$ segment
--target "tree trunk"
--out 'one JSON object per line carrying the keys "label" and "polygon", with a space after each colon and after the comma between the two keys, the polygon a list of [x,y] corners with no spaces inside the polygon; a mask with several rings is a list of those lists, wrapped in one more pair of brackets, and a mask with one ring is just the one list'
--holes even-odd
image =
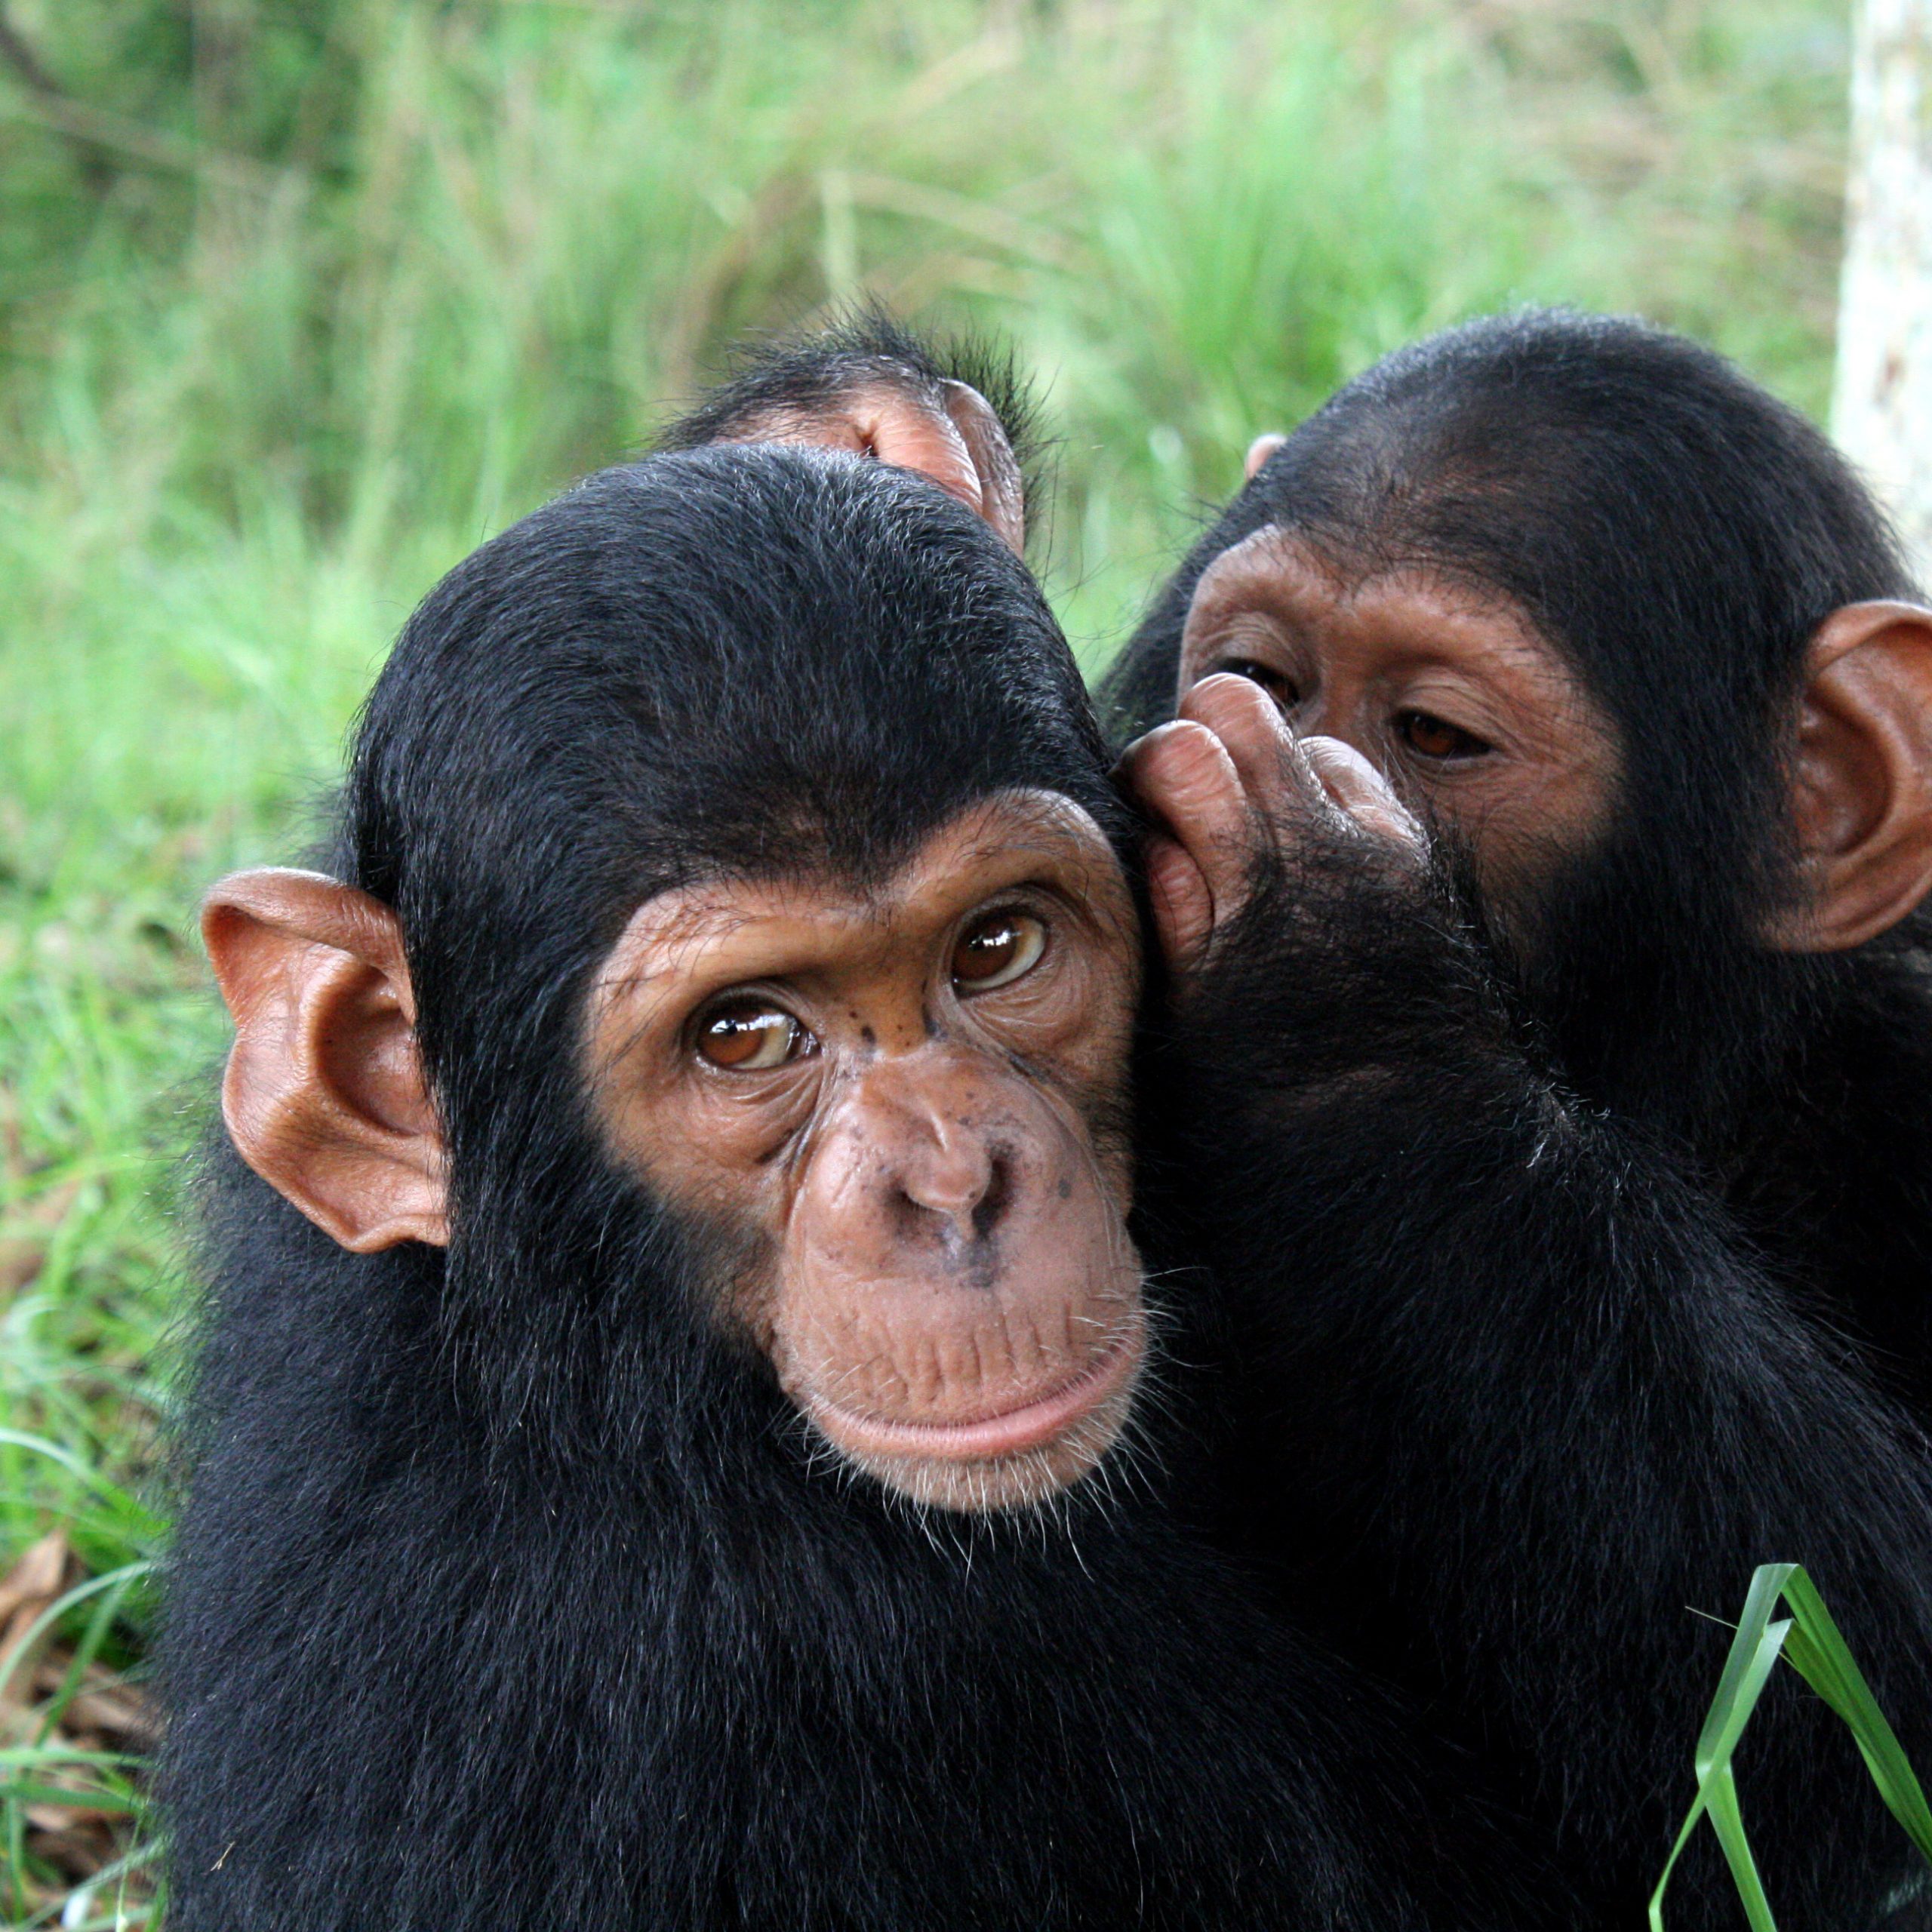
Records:
{"label": "tree trunk", "polygon": [[1832,425],[1836,439],[1866,475],[1894,515],[1921,583],[1932,579],[1932,0],[1860,0],[1854,37],[1852,85],[1852,135]]}

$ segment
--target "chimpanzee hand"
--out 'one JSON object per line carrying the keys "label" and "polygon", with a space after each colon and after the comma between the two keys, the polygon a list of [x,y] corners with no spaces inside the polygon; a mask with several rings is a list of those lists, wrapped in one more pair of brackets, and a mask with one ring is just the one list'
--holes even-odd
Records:
{"label": "chimpanzee hand", "polygon": [[1426,869],[1427,845],[1420,828],[1372,765],[1352,748],[1331,737],[1296,738],[1268,696],[1251,679],[1220,674],[1202,680],[1184,694],[1177,719],[1140,738],[1123,755],[1121,774],[1134,797],[1159,829],[1149,835],[1146,860],[1158,936],[1171,971],[1183,982],[1197,973],[1213,946],[1270,880],[1292,878],[1317,855],[1345,857],[1359,875],[1379,876],[1386,885],[1420,878]]}

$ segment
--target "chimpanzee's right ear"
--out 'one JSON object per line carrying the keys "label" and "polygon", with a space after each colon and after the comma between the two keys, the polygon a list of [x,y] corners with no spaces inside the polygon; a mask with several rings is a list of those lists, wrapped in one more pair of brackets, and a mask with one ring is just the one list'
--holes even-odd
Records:
{"label": "chimpanzee's right ear", "polygon": [[317,873],[271,868],[236,874],[215,885],[204,904],[202,928],[219,983],[238,1030],[222,1087],[224,1120],[242,1158],[302,1212],[347,1249],[370,1254],[410,1240],[445,1245],[448,1230],[444,1144],[421,1067],[414,1030],[416,1011],[398,922],[391,909],[368,894]]}

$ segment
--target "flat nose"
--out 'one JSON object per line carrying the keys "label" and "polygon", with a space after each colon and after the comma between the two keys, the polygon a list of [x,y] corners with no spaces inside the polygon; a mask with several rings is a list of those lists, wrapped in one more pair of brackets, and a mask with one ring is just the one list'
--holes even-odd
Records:
{"label": "flat nose", "polygon": [[903,1150],[894,1177],[898,1192],[913,1210],[941,1218],[961,1240],[984,1240],[995,1231],[1011,1197],[1011,1164],[1005,1155],[977,1132],[933,1118],[931,1137],[921,1135]]}
{"label": "flat nose", "polygon": [[989,1097],[968,1069],[945,1065],[881,1066],[866,1084],[864,1106],[877,1185],[907,1234],[937,1232],[947,1246],[984,1241],[996,1230],[1015,1195],[1014,1156],[986,1116]]}

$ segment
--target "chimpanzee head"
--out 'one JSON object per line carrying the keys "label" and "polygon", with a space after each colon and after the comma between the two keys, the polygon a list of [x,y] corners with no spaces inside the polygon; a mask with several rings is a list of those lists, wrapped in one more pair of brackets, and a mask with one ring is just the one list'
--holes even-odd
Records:
{"label": "chimpanzee head", "polygon": [[449,574],[413,617],[366,706],[347,791],[339,878],[281,870],[243,874],[215,888],[205,927],[238,1033],[224,1083],[225,1118],[248,1164],[347,1251],[414,1255],[393,1287],[432,1298],[445,1349],[492,1429],[632,1442],[645,1413],[736,1454],[824,1451],[918,1501],[975,1511],[1042,1500],[1094,1469],[1123,1427],[1144,1355],[1140,1269],[1129,1235],[1125,1095],[1138,979],[1138,928],[1104,749],[1069,652],[1029,577],[986,525],[920,479],[845,455],[762,448],[671,454],[597,476],[485,546]]}
{"label": "chimpanzee head", "polygon": [[1903,930],[1932,884],[1932,632],[1881,518],[1845,463],[1810,426],[1697,346],[1632,321],[1544,312],[1472,323],[1395,354],[1349,385],[1291,435],[1257,441],[1246,488],[1189,557],[1123,660],[1109,695],[1129,727],[1154,722],[1201,680],[1228,672],[1260,682],[1300,731],[1346,740],[1465,851],[1487,913],[1584,1087],[1678,1114],[1721,1112],[1750,1086],[1749,1062],[1780,1045],[1837,955]]}

